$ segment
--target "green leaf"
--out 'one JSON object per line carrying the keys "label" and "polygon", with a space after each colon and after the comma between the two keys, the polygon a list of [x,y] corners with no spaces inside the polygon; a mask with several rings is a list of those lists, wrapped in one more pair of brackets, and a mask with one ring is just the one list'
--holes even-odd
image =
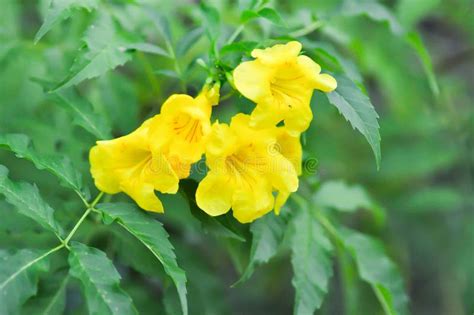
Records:
{"label": "green leaf", "polygon": [[[16,183],[12,181],[8,178],[8,169],[2,165],[0,165],[0,193],[4,195],[7,202],[11,204],[17,208],[18,212],[32,219],[45,228],[52,231],[58,235],[62,235],[63,231],[61,227],[54,218],[54,209],[45,202],[41,196],[36,185],[32,185],[24,182]],[[3,215],[8,215],[4,213]]]}
{"label": "green leaf", "polygon": [[246,54],[250,55],[251,51],[258,46],[258,42],[246,41],[238,41],[240,42],[236,42],[229,44],[223,46],[220,51],[221,55],[223,55],[234,52]]}
{"label": "green leaf", "polygon": [[251,224],[250,230],[253,236],[250,254],[249,262],[242,276],[236,284],[243,282],[249,279],[254,271],[256,265],[266,263],[274,256],[275,256],[283,239],[286,223],[282,216],[277,216],[271,213]]}
{"label": "green leaf", "polygon": [[148,43],[144,42],[135,42],[133,43],[124,43],[124,47],[129,50],[135,50],[143,52],[148,53],[164,56],[169,58],[170,57],[169,53],[162,48],[153,44]]}
{"label": "green leaf", "polygon": [[36,260],[42,256],[39,252],[26,249],[22,249],[15,253],[11,253],[5,250],[0,250],[0,314],[19,314],[20,306],[30,297],[36,294],[37,290],[38,277],[40,273],[45,272],[49,269],[49,261],[45,259]]}
{"label": "green leaf", "polygon": [[55,156],[50,156],[48,157],[39,155],[30,144],[30,140],[27,136],[20,134],[8,134],[4,135],[0,135],[0,148],[5,148],[15,153],[18,158],[23,158],[33,162],[36,168],[42,170],[46,170],[56,176],[60,181],[63,186],[73,189],[84,198],[88,199],[90,194],[87,188],[83,186],[81,173],[78,172],[72,165],[70,160],[65,156],[61,159]]}
{"label": "green leaf", "polygon": [[402,315],[408,313],[407,307],[408,299],[405,293],[403,280],[396,266],[386,255],[382,245],[379,241],[358,232],[348,229],[342,229],[340,233],[344,241],[346,248],[350,251],[356,262],[360,277],[371,285],[384,310],[387,315]]}
{"label": "green leaf", "polygon": [[421,61],[423,68],[428,79],[429,85],[434,95],[437,96],[439,95],[439,87],[437,81],[436,76],[434,72],[432,63],[430,55],[427,50],[420,35],[416,32],[410,32],[406,36],[407,41],[417,53]]}
{"label": "green leaf", "polygon": [[370,145],[374,153],[377,166],[379,169],[381,159],[379,125],[377,120],[378,116],[369,98],[348,78],[344,75],[334,75],[337,81],[338,86],[336,90],[328,94],[327,95],[329,102],[338,108],[339,111],[352,126],[355,129],[362,133]]}
{"label": "green leaf", "polygon": [[282,26],[286,26],[286,24],[285,22],[280,15],[275,9],[270,8],[266,7],[268,8],[264,8],[258,11],[258,14],[259,16],[268,20],[276,25]]}
{"label": "green leaf", "polygon": [[59,84],[55,88],[55,90],[69,87],[78,84],[84,80],[97,77],[119,66],[123,65],[132,59],[132,55],[127,50],[127,45],[133,44],[122,37],[118,32],[112,18],[106,14],[101,14],[97,22],[89,27],[87,31],[84,39],[86,47],[81,50],[76,58],[68,76]]}
{"label": "green leaf", "polygon": [[221,27],[220,26],[220,16],[218,10],[214,7],[209,5],[204,2],[200,2],[200,7],[203,17],[203,23],[206,30],[208,36],[212,42],[216,41],[219,36]]}
{"label": "green leaf", "polygon": [[320,225],[311,215],[307,207],[299,209],[292,221],[293,227],[293,235],[291,241],[292,254],[291,259],[294,274],[292,282],[296,292],[295,301],[294,314],[299,315],[313,314],[315,310],[321,306],[324,297],[328,290],[329,280],[333,274],[332,267],[332,255],[333,247],[331,243],[324,233],[323,229]]}
{"label": "green leaf", "polygon": [[187,307],[186,290],[186,277],[184,271],[178,266],[174,249],[168,238],[169,236],[162,224],[151,217],[134,205],[125,203],[112,203],[108,204],[101,204],[97,207],[104,215],[104,222],[109,223],[116,221],[132,234],[149,249],[162,264],[166,272],[174,282],[178,292],[183,313],[186,315],[188,311]]}
{"label": "green leaf", "polygon": [[198,207],[195,198],[195,192],[197,188],[198,183],[193,180],[184,180],[180,182],[180,187],[183,192],[188,200],[190,209],[193,216],[200,221],[203,229],[204,230],[217,236],[218,237],[222,237],[231,238],[243,242],[247,241],[243,236],[239,234],[238,230],[234,227],[232,219],[227,214],[222,216],[214,217],[208,215],[202,210]]}
{"label": "green leaf", "polygon": [[184,56],[199,40],[203,34],[203,29],[202,27],[198,27],[185,34],[178,43],[176,48],[176,52],[177,56]]}
{"label": "green leaf", "polygon": [[314,202],[318,204],[319,206],[333,208],[337,210],[348,212],[352,212],[362,208],[369,209],[372,207],[373,203],[365,190],[361,186],[357,185],[350,186],[343,181],[340,180],[336,181],[328,181],[323,183],[313,198]]}
{"label": "green leaf", "polygon": [[73,242],[70,247],[69,264],[71,268],[70,275],[81,281],[90,314],[114,314],[118,315],[133,314],[138,314],[129,295],[120,288],[119,283],[121,278],[119,274],[112,263],[103,252],[95,248],[92,248],[80,243]]}
{"label": "green leaf", "polygon": [[29,300],[23,310],[23,314],[48,315],[60,315],[64,314],[66,303],[66,292],[69,276],[60,275],[63,279],[55,279],[60,277],[50,277],[40,285],[39,294],[34,298]]}
{"label": "green leaf", "polygon": [[342,6],[341,11],[343,15],[351,16],[364,15],[375,21],[380,22],[387,22],[392,32],[397,35],[401,35],[405,32],[402,27],[396,18],[388,8],[374,0],[364,0],[360,1],[352,0],[345,0]]}
{"label": "green leaf", "polygon": [[44,21],[42,25],[35,36],[34,42],[36,43],[59,22],[68,18],[73,14],[74,10],[84,8],[90,12],[95,9],[97,9],[99,4],[99,0],[52,0]]}
{"label": "green leaf", "polygon": [[99,139],[111,139],[111,127],[107,120],[102,116],[94,112],[93,106],[85,98],[81,97],[71,89],[61,90],[51,93],[51,96],[55,103],[63,107],[70,112],[73,118],[73,123],[84,128],[86,130]]}

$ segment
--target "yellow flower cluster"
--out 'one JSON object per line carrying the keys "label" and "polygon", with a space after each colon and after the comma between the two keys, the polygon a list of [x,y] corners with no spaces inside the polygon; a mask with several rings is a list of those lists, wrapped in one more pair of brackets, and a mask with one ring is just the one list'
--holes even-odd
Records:
{"label": "yellow flower cluster", "polygon": [[147,120],[134,132],[116,139],[98,142],[90,151],[91,172],[98,188],[107,193],[114,194],[122,191],[134,199],[140,207],[149,211],[164,212],[162,204],[155,194],[155,190],[165,193],[177,193],[180,179],[188,177],[191,165],[201,159],[204,153],[209,171],[197,188],[196,199],[198,206],[211,216],[221,215],[232,209],[234,217],[243,223],[250,222],[274,209],[277,214],[291,192],[298,190],[298,177],[301,173],[302,150],[300,142],[300,133],[307,129],[312,119],[310,100],[314,89],[330,92],[336,88],[336,79],[326,74],[320,74],[321,67],[308,57],[300,54],[301,46],[300,42],[290,42],[284,45],[278,45],[262,50],[256,49],[251,53],[255,60],[241,63],[233,72],[234,84],[240,93],[257,104],[251,115],[238,114],[232,118],[230,124],[216,122],[211,126],[211,108],[219,102],[219,85],[205,86],[196,99],[186,95],[172,95],[163,105],[159,114]]}

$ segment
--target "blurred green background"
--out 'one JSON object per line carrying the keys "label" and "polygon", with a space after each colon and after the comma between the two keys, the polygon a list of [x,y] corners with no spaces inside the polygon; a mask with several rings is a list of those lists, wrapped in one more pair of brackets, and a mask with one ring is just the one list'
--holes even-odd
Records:
{"label": "blurred green background", "polygon": [[[318,91],[313,99],[314,121],[305,136],[305,157],[316,157],[319,162],[317,174],[307,174],[311,181],[343,180],[351,184],[360,184],[383,209],[386,217],[375,219],[365,211],[341,217],[347,225],[382,239],[405,279],[412,313],[419,315],[447,314],[454,315],[472,314],[474,310],[474,150],[474,2],[469,0],[413,0],[383,1],[389,15],[379,12],[375,17],[353,10],[373,1],[309,1],[293,0],[271,2],[287,23],[294,27],[309,25],[315,18],[323,23],[302,40],[305,52],[323,65],[332,65],[325,52],[334,52],[352,79],[361,79],[380,117],[382,144],[382,163],[378,172],[370,148]],[[55,28],[35,46],[33,39],[43,20],[49,1],[15,0],[0,0],[0,133],[24,133],[31,137],[38,151],[46,154],[57,153],[69,156],[82,172],[92,188],[88,173],[87,152],[95,138],[72,124],[66,108],[54,104],[32,78],[39,78],[59,82],[64,78],[81,44],[80,38],[95,15],[81,10]],[[290,314],[293,306],[290,260],[283,254],[258,269],[247,283],[229,288],[239,278],[238,271],[244,245],[202,234],[184,209],[188,207],[182,197],[163,196],[169,210],[163,219],[177,249],[180,263],[190,278],[190,304],[195,314]],[[113,136],[119,136],[134,129],[147,117],[159,111],[159,106],[170,94],[180,92],[186,87],[189,93],[196,93],[207,74],[195,60],[206,54],[209,43],[202,37],[175,63],[163,57],[136,52],[131,63],[79,86],[81,94],[92,103],[97,114],[113,121]],[[123,275],[126,289],[141,306],[142,314],[155,314],[160,307],[173,308],[159,303],[155,297],[166,293],[166,287],[146,276],[159,274],[141,248],[134,254],[128,237],[115,230],[113,240],[91,222],[81,233],[97,229],[91,242],[109,253],[124,246],[128,255],[117,253],[117,264]],[[342,274],[337,267],[320,314],[376,314],[380,311],[368,286]],[[78,204],[65,189],[58,187],[54,178],[6,152],[0,152],[0,162],[9,167],[12,178],[35,182],[62,219],[72,225],[80,214]],[[0,199],[0,248],[50,244],[51,239]],[[174,43],[199,25],[194,1],[142,1],[158,14],[169,18]],[[159,46],[163,43],[145,10],[131,1],[111,1],[106,6],[126,30],[135,30]],[[436,78],[429,80],[417,53],[404,37],[397,35],[397,27],[419,31],[431,57]],[[238,18],[245,1],[223,1],[211,1],[219,10],[223,24],[221,33],[230,34],[238,25]],[[233,112],[250,110],[252,105],[231,98],[218,106],[216,116],[225,121]],[[245,28],[242,35],[245,40],[269,39],[273,25],[262,22]],[[80,297],[72,290],[68,295],[68,312],[81,314]],[[358,291],[348,295],[342,286],[341,278],[355,282],[343,284]],[[282,36],[289,31],[279,29],[272,34]],[[173,78],[177,71],[185,73],[180,79]],[[120,268],[122,262],[137,268]]]}

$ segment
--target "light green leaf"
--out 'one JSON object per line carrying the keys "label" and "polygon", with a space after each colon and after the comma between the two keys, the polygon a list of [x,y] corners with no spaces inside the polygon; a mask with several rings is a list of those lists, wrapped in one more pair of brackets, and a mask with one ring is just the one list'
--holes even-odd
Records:
{"label": "light green leaf", "polygon": [[76,58],[68,76],[58,85],[55,88],[55,90],[72,86],[78,84],[84,80],[97,77],[118,66],[123,65],[127,62],[132,59],[132,55],[127,51],[126,42],[121,38],[116,30],[116,27],[111,17],[103,12],[94,24],[91,25],[86,32],[84,40],[86,46],[81,50]]}
{"label": "light green leaf", "polygon": [[377,166],[379,168],[381,159],[379,125],[377,120],[378,116],[369,98],[348,78],[344,75],[334,75],[337,81],[338,86],[336,90],[328,94],[327,95],[330,103],[337,107],[340,113],[351,123],[352,127],[362,133],[369,143],[374,153]]}
{"label": "light green leaf", "polygon": [[132,234],[149,249],[162,264],[166,272],[174,282],[178,292],[183,313],[187,315],[186,282],[186,277],[184,271],[178,266],[174,249],[168,238],[168,234],[160,222],[156,221],[134,205],[126,203],[112,203],[108,204],[101,204],[97,207],[104,215],[104,222],[109,223],[116,221]]}
{"label": "light green leaf", "polygon": [[[32,219],[45,228],[52,231],[58,235],[62,235],[63,231],[61,227],[54,218],[54,209],[45,202],[41,196],[36,186],[23,182],[18,183],[11,181],[8,177],[8,169],[2,165],[0,165],[0,194],[4,195],[7,202],[11,204],[17,208],[18,212]],[[6,213],[1,215],[7,215]]]}
{"label": "light green leaf", "polygon": [[251,224],[250,230],[253,236],[249,262],[242,276],[236,284],[240,283],[249,279],[254,271],[256,265],[266,263],[276,254],[281,243],[282,242],[286,226],[284,218],[281,216],[277,216],[271,213]]}
{"label": "light green leaf", "polygon": [[202,27],[198,27],[185,34],[178,43],[177,45],[176,52],[177,56],[184,56],[199,40],[203,34],[203,29]]}
{"label": "light green leaf", "polygon": [[39,293],[35,298],[29,300],[25,306],[22,313],[24,314],[47,315],[60,315],[64,314],[66,303],[66,292],[69,276],[60,275],[63,279],[57,279],[60,277],[54,276],[48,277],[47,281],[41,282]]}
{"label": "light green leaf", "polygon": [[97,9],[99,4],[99,0],[52,0],[44,21],[42,25],[35,36],[34,42],[36,43],[59,22],[66,19],[70,17],[74,11],[74,10],[83,8],[91,12],[92,10]]}
{"label": "light green leaf", "polygon": [[372,207],[373,203],[365,190],[361,186],[357,185],[350,186],[343,181],[338,180],[336,181],[328,181],[322,184],[317,192],[314,196],[314,202],[318,204],[318,206],[333,208],[337,210],[348,212],[352,212],[362,208],[368,209]]}
{"label": "light green leaf", "polygon": [[36,168],[42,170],[46,170],[56,176],[60,181],[63,186],[73,189],[84,198],[88,199],[90,194],[87,188],[83,186],[81,173],[78,172],[72,165],[70,160],[66,157],[61,158],[54,156],[47,157],[39,155],[30,144],[30,140],[27,136],[20,134],[7,134],[5,135],[0,135],[0,148],[5,148],[15,153],[18,158],[23,158],[33,162]]}
{"label": "light green leaf", "polygon": [[36,251],[24,249],[15,253],[11,253],[5,250],[0,250],[0,314],[8,314],[10,315],[19,314],[20,306],[30,297],[36,294],[37,290],[38,277],[40,273],[45,272],[49,269],[49,261],[45,259],[36,260],[42,255]]}
{"label": "light green leaf", "polygon": [[80,243],[75,242],[70,245],[69,265],[71,266],[70,275],[81,281],[90,314],[114,314],[119,315],[134,314],[138,314],[129,295],[120,288],[119,283],[121,278],[119,274],[112,263],[103,252],[95,248],[92,248]]}
{"label": "light green leaf", "polygon": [[295,301],[294,314],[299,315],[306,315],[313,314],[315,310],[321,306],[323,299],[328,290],[329,280],[333,274],[331,257],[332,255],[333,247],[331,243],[324,233],[323,229],[320,225],[311,215],[307,208],[301,208],[296,214],[292,221],[294,226],[291,244],[292,253],[291,260],[294,274],[292,282],[296,292]]}
{"label": "light green leaf", "polygon": [[275,25],[286,26],[286,24],[285,22],[278,12],[274,9],[267,7],[258,11],[258,15],[261,17],[266,19],[275,24]]}
{"label": "light green leaf", "polygon": [[374,0],[364,0],[360,1],[352,0],[345,0],[342,6],[341,12],[344,15],[350,16],[365,15],[373,20],[380,22],[387,22],[392,32],[397,35],[401,35],[404,31],[402,27],[396,18],[388,8]]}
{"label": "light green leaf", "polygon": [[142,52],[154,54],[164,56],[169,58],[170,57],[169,53],[162,48],[153,44],[148,43],[144,42],[135,42],[131,43],[124,43],[124,47],[127,49],[132,50],[137,50]]}
{"label": "light green leaf", "polygon": [[341,229],[340,233],[344,241],[346,247],[355,259],[360,277],[371,285],[384,310],[387,315],[403,315],[408,313],[407,306],[408,299],[405,293],[403,280],[396,266],[386,255],[382,244],[378,241],[358,232],[348,229]]}
{"label": "light green leaf", "polygon": [[215,7],[208,5],[201,1],[200,7],[203,17],[203,23],[207,33],[209,37],[212,42],[216,41],[220,33],[220,16],[218,11]]}
{"label": "light green leaf", "polygon": [[68,89],[66,90],[59,90],[50,94],[53,101],[57,104],[65,108],[73,116],[73,123],[84,128],[86,130],[99,139],[111,139],[111,127],[108,121],[102,116],[94,112],[93,106],[85,98],[81,97],[72,89]]}
{"label": "light green leaf", "polygon": [[411,32],[406,35],[406,39],[407,41],[417,53],[421,61],[423,68],[428,79],[429,85],[434,95],[437,96],[439,95],[439,87],[437,81],[436,76],[434,72],[432,63],[430,55],[427,50],[420,35],[416,32]]}

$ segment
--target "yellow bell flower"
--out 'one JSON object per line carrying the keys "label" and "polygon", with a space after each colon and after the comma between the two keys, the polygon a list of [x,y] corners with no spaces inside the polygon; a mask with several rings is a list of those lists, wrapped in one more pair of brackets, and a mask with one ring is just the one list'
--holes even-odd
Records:
{"label": "yellow bell flower", "polygon": [[199,160],[204,152],[206,135],[210,132],[211,128],[210,119],[212,110],[212,106],[217,105],[219,98],[219,84],[210,87],[206,85],[196,99],[184,94],[177,94],[173,95],[166,100],[161,109],[160,116],[161,124],[154,124],[151,129],[151,135],[153,150],[166,151],[169,156],[190,164]]}
{"label": "yellow bell flower", "polygon": [[243,223],[250,222],[272,210],[275,205],[275,199],[272,191],[278,191],[287,193],[296,191],[298,187],[297,171],[293,163],[283,156],[278,146],[277,138],[281,136],[281,128],[274,127],[263,129],[256,129],[249,125],[250,119],[249,115],[239,114],[232,118],[230,125],[217,123],[213,125],[206,147],[206,161],[209,171],[206,176],[199,184],[196,194],[197,205],[212,217],[226,213],[232,208],[234,217]]}
{"label": "yellow bell flower", "polygon": [[92,176],[98,189],[109,194],[124,192],[134,199],[141,208],[149,211],[164,212],[163,205],[155,194],[155,189],[164,193],[177,193],[179,178],[167,156],[161,152],[152,152],[149,139],[149,131],[152,126],[160,123],[158,115],[146,121],[135,131],[125,136],[111,140],[103,141],[97,141],[97,145],[92,148],[89,155]]}
{"label": "yellow bell flower", "polygon": [[199,160],[204,152],[205,139],[211,128],[210,123],[211,107],[218,103],[219,93],[219,86],[214,84],[213,88],[206,86],[196,98],[185,95],[173,95],[166,100],[161,109],[161,113],[148,120],[140,127],[128,135],[116,139],[105,141],[99,141],[90,151],[91,172],[97,186],[100,190],[110,194],[114,194],[122,191],[129,195],[143,209],[156,212],[164,212],[162,204],[155,194],[155,190],[165,193],[177,193],[179,179],[188,177],[191,164]]}
{"label": "yellow bell flower", "polygon": [[299,42],[293,41],[284,45],[280,44],[264,49],[256,49],[251,52],[255,60],[241,63],[233,72],[234,83],[238,91],[258,105],[251,114],[251,124],[262,126],[274,126],[283,120],[289,132],[296,135],[307,129],[312,119],[310,102],[314,88],[326,92],[332,92],[337,86],[337,82],[332,76],[320,73],[321,67],[307,56],[299,55],[302,47]]}

